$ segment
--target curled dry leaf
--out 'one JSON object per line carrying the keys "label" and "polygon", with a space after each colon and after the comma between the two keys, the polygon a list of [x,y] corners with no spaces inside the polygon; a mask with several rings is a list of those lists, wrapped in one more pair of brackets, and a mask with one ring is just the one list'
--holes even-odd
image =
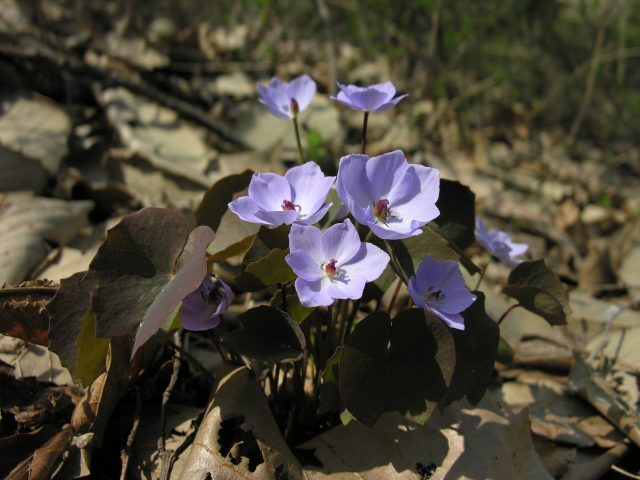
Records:
{"label": "curled dry leaf", "polygon": [[45,308],[48,302],[52,299],[57,289],[44,280],[28,281],[15,288],[0,288],[0,333],[9,336],[19,338],[27,342],[45,346],[49,345],[48,333],[49,327],[49,315]]}
{"label": "curled dry leaf", "polygon": [[250,478],[265,479],[288,478],[292,480],[298,480],[303,478],[300,465],[289,449],[281,435],[260,387],[247,368],[223,364],[219,369],[213,396],[183,469],[180,479],[187,480],[201,480],[212,478],[229,480]]}

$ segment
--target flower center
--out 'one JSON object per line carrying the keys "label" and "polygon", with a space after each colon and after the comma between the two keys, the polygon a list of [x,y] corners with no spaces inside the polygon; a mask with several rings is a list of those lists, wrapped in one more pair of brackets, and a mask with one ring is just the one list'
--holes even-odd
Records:
{"label": "flower center", "polygon": [[207,287],[208,293],[206,296],[201,290],[201,296],[204,302],[206,302],[211,305],[219,306],[223,300],[226,293],[219,290],[217,277],[214,276],[216,275],[208,274],[211,277],[213,284]]}
{"label": "flower center", "polygon": [[324,263],[323,268],[327,276],[332,277],[336,275],[338,270],[338,269],[335,264],[336,264],[337,260],[333,259],[329,260],[331,261]]}
{"label": "flower center", "polygon": [[446,296],[447,295],[441,291],[443,290],[438,290],[434,292],[434,291],[436,287],[435,286],[431,286],[428,291],[428,294],[426,298],[427,303],[431,303],[437,306],[440,300],[444,300]]}
{"label": "flower center", "polygon": [[281,206],[284,211],[290,211],[294,210],[300,213],[301,207],[298,205],[294,204],[290,201],[288,200],[283,200],[283,204]]}
{"label": "flower center", "polygon": [[291,112],[295,115],[299,112],[299,106],[297,102],[293,97],[291,100],[290,108]]}
{"label": "flower center", "polygon": [[377,201],[373,209],[373,213],[376,218],[376,223],[379,221],[383,223],[386,226],[388,226],[387,222],[389,218],[393,218],[396,217],[389,208],[389,201],[386,199],[382,199]]}

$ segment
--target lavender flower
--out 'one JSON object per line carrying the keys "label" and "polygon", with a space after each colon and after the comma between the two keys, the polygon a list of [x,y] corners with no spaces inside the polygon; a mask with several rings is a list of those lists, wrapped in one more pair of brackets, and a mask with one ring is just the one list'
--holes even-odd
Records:
{"label": "lavender flower", "polygon": [[368,87],[361,87],[354,85],[347,85],[337,84],[341,90],[336,97],[329,97],[337,100],[353,109],[368,112],[377,112],[386,110],[396,105],[400,100],[409,95],[407,94],[393,98],[396,93],[396,89],[392,82],[389,81],[384,83],[372,85]]}
{"label": "lavender flower", "polygon": [[390,260],[389,256],[379,248],[369,243],[361,242],[357,232],[352,223],[347,219],[342,223],[331,226],[324,233],[316,227],[294,224],[289,235],[290,249],[291,253],[284,259],[298,276],[295,282],[295,287],[302,305],[306,307],[325,306],[331,305],[335,299],[356,299],[361,298],[365,284],[378,278],[383,272]]}
{"label": "lavender flower", "polygon": [[523,262],[524,260],[512,258],[522,255],[527,252],[529,245],[525,243],[516,243],[512,241],[507,233],[503,231],[499,231],[491,229],[488,233],[480,217],[476,215],[476,227],[475,234],[476,238],[483,248],[503,262],[509,265],[517,265]]}
{"label": "lavender flower", "polygon": [[421,227],[438,216],[439,211],[435,204],[439,195],[439,170],[420,165],[409,165],[402,150],[399,150],[371,158],[361,154],[354,154],[341,158],[336,186],[338,195],[357,221],[368,226],[380,239],[401,239],[421,234]]}
{"label": "lavender flower", "polygon": [[464,320],[460,313],[470,306],[478,298],[465,287],[465,282],[457,262],[453,261],[436,261],[427,255],[420,264],[415,277],[410,277],[407,289],[417,307],[429,310],[446,322],[452,328],[464,330]]}
{"label": "lavender flower", "polygon": [[207,273],[199,288],[187,296],[182,300],[183,304],[180,308],[179,317],[180,321],[185,329],[195,331],[199,331],[214,328],[219,324],[220,318],[220,314],[227,310],[232,300],[232,293],[230,287],[212,273]]}
{"label": "lavender flower", "polygon": [[267,87],[260,85],[256,86],[263,98],[259,99],[274,116],[280,119],[289,120],[293,119],[298,112],[302,112],[307,108],[316,92],[316,84],[309,75],[304,74],[289,82],[285,82],[274,76]]}
{"label": "lavender flower", "polygon": [[250,183],[247,196],[240,197],[229,204],[229,209],[242,219],[248,222],[274,226],[285,224],[299,223],[309,225],[319,221],[326,213],[333,203],[322,206],[336,177],[325,177],[318,165],[313,162],[308,162],[302,165],[292,168],[286,172],[285,177],[272,173],[254,173]]}

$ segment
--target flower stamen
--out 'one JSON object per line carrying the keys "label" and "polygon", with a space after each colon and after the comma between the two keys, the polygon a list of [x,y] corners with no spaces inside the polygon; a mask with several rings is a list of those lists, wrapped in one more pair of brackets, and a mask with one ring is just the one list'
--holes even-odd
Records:
{"label": "flower stamen", "polygon": [[428,294],[426,298],[427,303],[431,303],[435,305],[438,305],[439,301],[444,300],[446,296],[442,291],[443,290],[438,290],[434,292],[435,286],[431,286],[428,291]]}
{"label": "flower stamen", "polygon": [[337,260],[336,259],[332,259],[328,262],[324,263],[323,268],[327,276],[332,277],[338,274],[338,269],[335,264],[336,264]]}
{"label": "flower stamen", "polygon": [[290,211],[294,210],[300,213],[301,209],[301,205],[293,204],[291,201],[287,200],[283,200],[283,204],[281,206],[284,211]]}

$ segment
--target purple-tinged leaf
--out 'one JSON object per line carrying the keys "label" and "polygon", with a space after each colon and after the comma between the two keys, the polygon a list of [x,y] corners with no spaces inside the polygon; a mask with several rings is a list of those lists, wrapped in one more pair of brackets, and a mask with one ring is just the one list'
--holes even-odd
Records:
{"label": "purple-tinged leaf", "polygon": [[249,264],[241,275],[235,279],[240,289],[246,292],[257,292],[277,283],[287,283],[298,278],[284,258],[290,253],[288,249],[284,251],[276,248],[269,253],[266,257],[262,258],[255,262]]}
{"label": "purple-tinged leaf", "polygon": [[454,341],[450,331],[444,322],[427,310],[413,308],[401,312],[392,321],[386,312],[374,312],[358,323],[344,345],[340,360],[339,379],[341,397],[347,409],[359,422],[372,427],[383,413],[397,411],[410,420],[423,424],[429,419],[441,398],[446,394],[454,372],[456,357]]}
{"label": "purple-tinged leaf", "polygon": [[186,295],[198,288],[206,272],[205,249],[216,236],[208,226],[200,226],[189,235],[186,221],[173,211],[162,208],[145,208],[137,213],[126,217],[108,232],[107,238],[96,254],[82,283],[92,294],[91,307],[96,316],[96,336],[101,338],[132,334],[136,336],[132,354],[153,335]]}
{"label": "purple-tinged leaf", "polygon": [[197,226],[205,225],[210,227],[212,230],[217,231],[220,225],[222,217],[228,209],[228,203],[232,201],[235,194],[247,189],[254,171],[246,170],[239,174],[231,175],[223,178],[210,187],[205,194],[201,203],[195,213]]}

